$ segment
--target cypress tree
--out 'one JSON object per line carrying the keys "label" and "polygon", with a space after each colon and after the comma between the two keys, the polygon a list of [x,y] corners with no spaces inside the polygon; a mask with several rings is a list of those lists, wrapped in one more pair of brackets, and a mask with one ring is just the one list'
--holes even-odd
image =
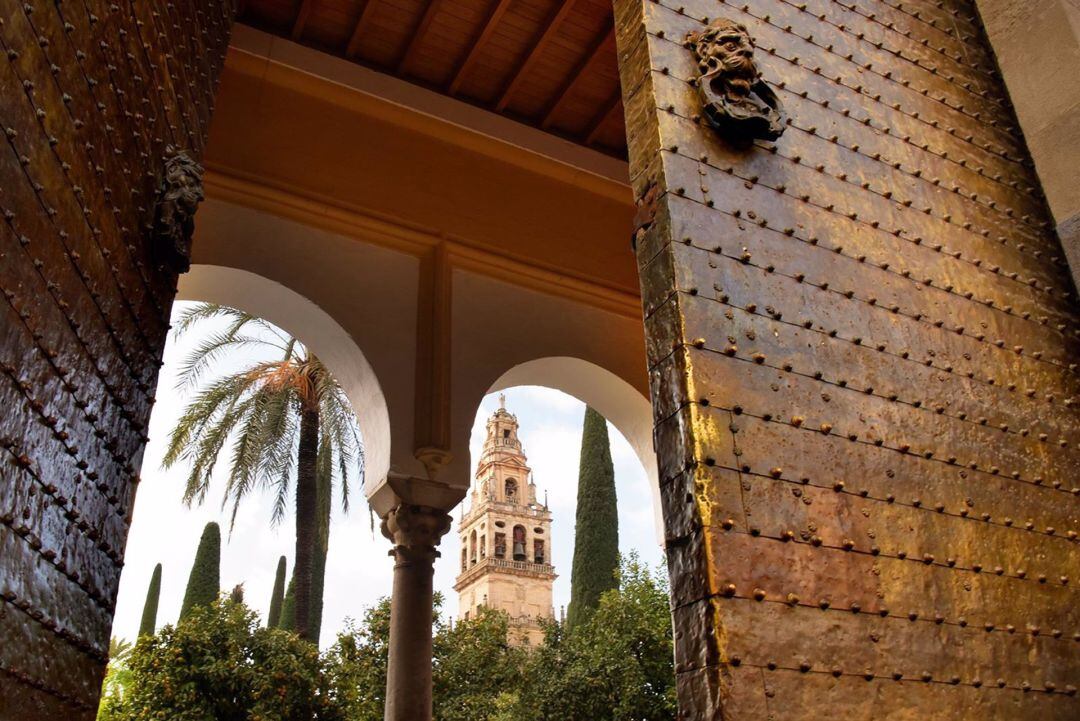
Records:
{"label": "cypress tree", "polygon": [[618,522],[614,473],[606,420],[592,408],[587,406],[584,419],[579,470],[575,530],[575,541],[571,581],[571,598],[567,615],[567,625],[571,628],[585,620],[598,603],[602,593],[617,586],[616,573],[618,566]]}
{"label": "cypress tree", "polygon": [[220,529],[217,523],[211,522],[206,525],[201,537],[186,589],[180,614],[182,620],[195,605],[208,605],[217,599],[220,587],[220,546],[221,542]]}
{"label": "cypress tree", "polygon": [[[315,536],[315,546],[312,567],[312,578],[309,611],[309,620],[310,628],[308,639],[318,647],[320,637],[325,583],[326,563],[327,558],[332,504],[332,469],[329,464],[333,457],[327,457],[326,465],[319,464],[325,469],[319,474],[316,499],[318,516],[318,525]],[[323,446],[329,451],[328,443]]]}
{"label": "cypress tree", "polygon": [[281,556],[278,563],[267,620],[267,628],[275,628],[279,626],[281,616],[284,592],[286,568],[286,556]]}
{"label": "cypress tree", "polygon": [[155,634],[158,608],[159,604],[162,569],[162,564],[158,563],[155,567],[150,581],[143,609],[138,636],[151,635]]}
{"label": "cypress tree", "polygon": [[284,630],[295,631],[295,588],[293,579],[291,577],[284,596],[278,627]]}

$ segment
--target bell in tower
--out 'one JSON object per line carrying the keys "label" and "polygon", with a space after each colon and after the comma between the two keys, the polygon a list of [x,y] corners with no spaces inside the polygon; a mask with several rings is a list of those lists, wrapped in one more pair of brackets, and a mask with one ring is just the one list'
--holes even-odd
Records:
{"label": "bell in tower", "polygon": [[525,538],[525,528],[519,525],[514,527],[513,534],[513,560],[518,561],[527,561]]}

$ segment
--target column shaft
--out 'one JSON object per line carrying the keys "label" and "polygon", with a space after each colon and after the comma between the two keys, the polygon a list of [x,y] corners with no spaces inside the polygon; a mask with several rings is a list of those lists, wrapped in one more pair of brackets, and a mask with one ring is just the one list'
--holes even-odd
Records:
{"label": "column shaft", "polygon": [[433,562],[439,556],[436,545],[450,526],[450,516],[439,509],[402,504],[391,511],[381,525],[383,534],[396,544],[391,554],[395,559],[384,721],[429,721],[432,717],[432,670]]}

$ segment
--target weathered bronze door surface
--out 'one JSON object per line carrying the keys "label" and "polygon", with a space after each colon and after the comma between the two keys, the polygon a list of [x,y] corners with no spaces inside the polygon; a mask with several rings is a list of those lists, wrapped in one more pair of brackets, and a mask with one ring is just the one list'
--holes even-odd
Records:
{"label": "weathered bronze door surface", "polygon": [[233,7],[227,0],[73,0],[0,2],[0,127],[5,135],[0,150],[0,473],[0,720],[94,719],[108,652],[109,636],[140,463],[179,268],[185,265],[191,213],[200,194],[195,161],[204,148],[218,75],[225,58]]}
{"label": "weathered bronze door surface", "polygon": [[1080,717],[1080,613],[1077,545],[1077,342],[1074,291],[1020,135],[972,4],[962,2],[618,0],[616,22],[634,189],[641,203],[635,240],[641,277],[673,589],[683,719],[1074,719]]}

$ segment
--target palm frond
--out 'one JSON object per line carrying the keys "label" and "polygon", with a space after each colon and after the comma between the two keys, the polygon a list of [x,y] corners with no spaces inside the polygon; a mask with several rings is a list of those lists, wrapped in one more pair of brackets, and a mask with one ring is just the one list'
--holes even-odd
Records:
{"label": "palm frond", "polygon": [[243,327],[254,326],[273,334],[280,339],[284,340],[288,338],[278,328],[259,317],[233,307],[212,303],[195,303],[184,309],[179,315],[173,326],[174,334],[180,336],[192,329],[195,325],[203,321],[213,319],[227,319],[231,321],[231,327],[238,331]]}
{"label": "palm frond", "polygon": [[277,347],[260,338],[226,332],[212,334],[203,340],[183,359],[177,373],[178,377],[175,388],[181,391],[195,386],[212,364],[228,352],[260,348]]}
{"label": "palm frond", "polygon": [[226,376],[218,380],[200,392],[187,406],[170,434],[170,438],[163,461],[163,467],[168,468],[180,460],[190,458],[194,448],[198,446],[199,440],[207,427],[214,423],[233,408],[249,389],[253,381],[249,378],[237,376]]}
{"label": "palm frond", "polygon": [[[200,388],[184,410],[171,432],[162,465],[167,468],[186,461],[190,466],[184,493],[185,504],[204,503],[219,460],[225,455],[228,468],[221,508],[230,507],[230,533],[243,499],[262,485],[273,491],[272,523],[279,523],[287,513],[296,468],[300,412],[305,408],[318,408],[320,414],[318,472],[330,493],[336,476],[340,481],[342,507],[348,511],[351,476],[364,477],[364,451],[354,411],[343,391],[319,359],[295,339],[260,318],[224,305],[201,303],[182,310],[175,322],[176,335],[187,333],[204,320],[226,320],[226,325],[200,339],[179,368],[178,389]],[[271,356],[206,382],[216,363],[235,351],[271,350]]]}

